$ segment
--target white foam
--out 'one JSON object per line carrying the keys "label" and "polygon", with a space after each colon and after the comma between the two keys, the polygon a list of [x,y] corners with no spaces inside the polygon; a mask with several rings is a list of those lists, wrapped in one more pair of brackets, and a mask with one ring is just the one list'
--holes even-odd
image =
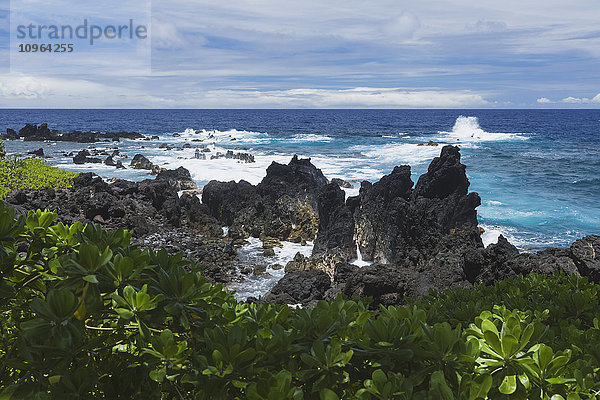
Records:
{"label": "white foam", "polygon": [[503,233],[498,229],[495,229],[495,227],[485,226],[487,225],[482,225],[480,226],[484,229],[484,233],[481,236],[482,241],[484,245],[484,247],[488,247],[490,244],[494,244],[498,243],[499,236]]}
{"label": "white foam", "polygon": [[[284,268],[287,263],[292,260],[298,252],[309,258],[312,253],[313,243],[309,242],[303,246],[297,243],[282,241],[282,247],[274,247],[275,257],[264,257],[262,243],[260,239],[251,237],[246,240],[250,243],[243,246],[238,252],[238,257],[244,266],[262,265],[267,267],[265,275],[258,275],[250,274],[240,282],[233,282],[228,285],[228,289],[234,290],[236,299],[242,301],[250,297],[260,297],[266,294],[285,274]],[[276,270],[271,267],[277,263],[283,267]]]}
{"label": "white foam", "polygon": [[352,146],[350,150],[358,151],[373,162],[374,161],[388,165],[400,165],[404,164],[413,165],[421,164],[429,162],[435,157],[440,155],[441,146],[422,146],[412,143],[400,143],[396,142],[379,145],[360,145]]}
{"label": "white foam", "polygon": [[290,142],[328,142],[326,143],[333,141],[334,139],[326,135],[312,134],[298,134],[289,139]]}
{"label": "white foam", "polygon": [[256,143],[268,141],[272,138],[267,133],[263,132],[259,132],[233,129],[224,131],[216,130],[205,130],[207,129],[197,130],[188,128],[183,132],[178,132],[179,138],[192,139],[199,139],[206,142],[214,142],[212,143],[227,142]]}
{"label": "white foam", "polygon": [[358,187],[350,188],[341,188],[344,190],[345,194],[345,198],[348,199],[348,197],[351,197],[358,196],[360,191],[360,185],[354,185]]}
{"label": "white foam", "polygon": [[357,266],[361,268],[365,266],[371,265],[374,263],[371,261],[367,261],[363,260],[362,254],[359,247],[358,243],[356,244],[357,258],[355,259],[350,260],[350,263]]}
{"label": "white foam", "polygon": [[480,127],[478,117],[472,116],[462,116],[462,115],[457,118],[451,132],[440,131],[439,134],[444,134],[449,141],[460,142],[498,141],[503,141],[517,139],[527,139],[527,137],[517,133],[487,132]]}

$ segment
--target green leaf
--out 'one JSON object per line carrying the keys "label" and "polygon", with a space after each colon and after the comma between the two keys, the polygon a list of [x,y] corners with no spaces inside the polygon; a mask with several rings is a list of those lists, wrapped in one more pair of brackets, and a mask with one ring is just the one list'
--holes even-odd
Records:
{"label": "green leaf", "polygon": [[499,391],[503,394],[511,394],[515,392],[517,387],[516,376],[514,375],[509,375],[504,378],[501,385],[500,384]]}
{"label": "green leaf", "polygon": [[339,400],[339,398],[335,392],[329,389],[325,388],[326,389],[321,389],[320,394],[320,399],[323,400]]}
{"label": "green leaf", "polygon": [[93,284],[97,284],[99,282],[96,276],[97,275],[87,275],[83,277],[84,280],[88,282]]}

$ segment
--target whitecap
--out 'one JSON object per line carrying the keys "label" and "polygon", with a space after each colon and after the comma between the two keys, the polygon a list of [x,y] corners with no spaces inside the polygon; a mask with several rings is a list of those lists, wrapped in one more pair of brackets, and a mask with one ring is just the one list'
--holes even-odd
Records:
{"label": "whitecap", "polygon": [[456,142],[503,141],[517,139],[523,140],[529,138],[520,133],[488,132],[481,128],[478,117],[472,116],[466,116],[460,115],[456,120],[452,129],[452,131],[441,131],[437,133],[445,135],[445,139]]}
{"label": "whitecap", "polygon": [[313,134],[298,134],[287,140],[287,141],[292,142],[324,142],[328,143],[334,140],[334,139],[329,136],[325,135]]}

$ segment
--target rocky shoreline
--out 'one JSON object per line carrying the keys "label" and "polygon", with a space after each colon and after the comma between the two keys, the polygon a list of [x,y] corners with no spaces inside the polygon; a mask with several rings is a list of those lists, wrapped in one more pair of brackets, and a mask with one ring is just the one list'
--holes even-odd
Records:
{"label": "rocky shoreline", "polygon": [[[201,266],[206,277],[214,283],[227,283],[238,277],[237,249],[251,236],[262,240],[264,257],[272,256],[274,247],[285,241],[303,244],[314,241],[312,256],[307,258],[299,254],[285,266],[286,275],[259,301],[310,306],[320,299],[330,299],[341,293],[351,297],[368,296],[374,298],[374,304],[400,304],[405,296],[421,297],[433,289],[470,288],[476,283],[489,284],[516,274],[538,273],[549,274],[559,270],[600,281],[600,236],[591,235],[578,240],[568,249],[549,249],[535,253],[523,253],[501,236],[496,244],[483,247],[476,209],[481,203],[478,193],[468,192],[469,185],[458,147],[445,146],[416,184],[411,179],[410,166],[399,166],[375,183],[363,182],[358,196],[348,197],[342,189],[344,182],[330,181],[307,159],[294,158],[287,164],[272,163],[261,183],[211,181],[202,190],[202,199],[192,192],[178,195],[178,191],[194,190],[196,186],[187,170],[157,171],[157,178],[135,183],[119,179],[109,184],[91,173],[82,174],[74,180],[73,188],[13,192],[5,201],[20,211],[38,208],[56,210],[60,221],[71,223],[77,221],[98,223],[107,229],[134,229],[133,242],[144,247],[165,248],[170,252],[184,251],[184,255]],[[352,262],[359,256],[368,263],[360,268]]]}

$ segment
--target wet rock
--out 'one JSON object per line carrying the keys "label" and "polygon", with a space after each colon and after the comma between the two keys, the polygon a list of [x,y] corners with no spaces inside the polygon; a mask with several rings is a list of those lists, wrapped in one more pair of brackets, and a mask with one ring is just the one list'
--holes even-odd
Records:
{"label": "wet rock", "polygon": [[420,143],[416,146],[438,146],[440,145],[436,142],[430,140],[426,143]]}
{"label": "wet rock", "polygon": [[105,165],[112,166],[116,166],[116,165],[115,161],[114,161],[112,156],[108,156],[105,160],[104,163]]}
{"label": "wet rock", "polygon": [[76,154],[73,158],[73,163],[75,164],[96,163],[102,163],[101,159],[98,158],[90,157],[91,155],[88,150],[82,150]]}
{"label": "wet rock", "polygon": [[44,152],[43,148],[39,148],[38,150],[30,151],[27,153],[33,155],[40,157],[44,157]]}
{"label": "wet rock", "polygon": [[262,265],[258,265],[254,267],[253,272],[254,275],[262,275],[266,273],[266,266]]}

